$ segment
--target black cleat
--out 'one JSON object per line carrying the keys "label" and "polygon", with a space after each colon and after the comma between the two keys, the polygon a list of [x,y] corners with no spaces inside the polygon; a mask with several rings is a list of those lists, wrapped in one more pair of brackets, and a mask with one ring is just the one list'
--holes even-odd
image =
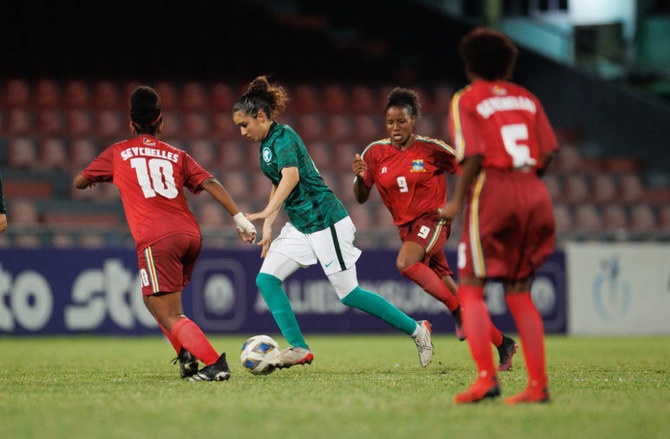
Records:
{"label": "black cleat", "polygon": [[172,364],[179,362],[179,370],[181,378],[186,378],[192,376],[197,373],[199,364],[197,359],[188,351],[182,347],[180,351],[178,356],[172,360]]}
{"label": "black cleat", "polygon": [[501,344],[497,349],[499,354],[499,364],[497,370],[500,371],[508,371],[512,370],[512,359],[514,355],[517,351],[518,347],[517,343],[511,338],[503,335],[503,340]]}
{"label": "black cleat", "polygon": [[230,379],[230,371],[229,366],[226,360],[226,354],[222,353],[218,360],[214,363],[208,366],[203,367],[200,371],[189,378],[188,381],[224,381]]}

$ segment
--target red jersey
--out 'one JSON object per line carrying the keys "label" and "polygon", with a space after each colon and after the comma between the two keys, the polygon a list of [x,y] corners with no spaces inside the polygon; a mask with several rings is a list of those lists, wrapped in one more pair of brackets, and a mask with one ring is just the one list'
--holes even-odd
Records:
{"label": "red jersey", "polygon": [[398,226],[408,223],[427,212],[434,211],[446,203],[447,184],[445,172],[455,173],[457,168],[455,150],[442,141],[426,137],[416,136],[414,143],[407,149],[403,151],[392,145],[391,140],[387,139],[374,142],[366,147],[361,156],[368,166],[363,178],[363,183],[369,187],[376,184],[384,203],[392,214],[394,224]]}
{"label": "red jersey", "polygon": [[169,235],[184,234],[200,236],[200,228],[194,215],[189,209],[183,187],[197,194],[202,190],[201,183],[212,175],[203,168],[186,152],[148,135],[141,135],[135,138],[116,143],[103,151],[81,174],[91,182],[113,182],[119,189],[129,227],[138,251]]}
{"label": "red jersey", "polygon": [[524,87],[507,81],[490,81],[478,80],[454,95],[449,116],[449,127],[458,155],[459,162],[473,155],[483,155],[482,167],[486,168],[535,170],[540,164],[539,158],[544,154],[557,150],[558,146],[556,137],[543,108],[538,99]]}

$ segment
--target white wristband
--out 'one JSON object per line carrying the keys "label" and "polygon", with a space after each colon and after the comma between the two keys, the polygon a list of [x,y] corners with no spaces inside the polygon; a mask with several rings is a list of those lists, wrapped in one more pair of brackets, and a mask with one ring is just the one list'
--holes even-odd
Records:
{"label": "white wristband", "polygon": [[256,230],[254,226],[246,217],[242,212],[239,212],[232,217],[235,223],[237,228],[243,231],[248,234],[256,233]]}

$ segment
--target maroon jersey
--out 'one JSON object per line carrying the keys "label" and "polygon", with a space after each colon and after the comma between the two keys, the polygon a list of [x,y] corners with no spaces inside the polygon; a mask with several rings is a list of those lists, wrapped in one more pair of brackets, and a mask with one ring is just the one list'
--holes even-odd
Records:
{"label": "maroon jersey", "polygon": [[555,135],[542,106],[536,97],[522,86],[504,81],[487,81],[479,80],[459,92],[454,96],[449,117],[449,127],[460,161],[473,155],[482,155],[484,159],[482,164],[483,168],[514,169],[536,169],[539,165],[539,159],[543,154],[555,151],[558,147]]}
{"label": "maroon jersey", "polygon": [[523,87],[504,81],[485,81],[479,80],[454,95],[449,118],[449,126],[460,160],[476,155],[483,156],[482,169],[470,189],[464,211],[464,226],[459,251],[459,276],[473,276],[481,278],[502,278],[512,280],[522,279],[532,274],[554,252],[555,228],[551,199],[545,186],[537,174],[541,156],[558,148],[555,134],[539,101]]}
{"label": "maroon jersey", "polygon": [[200,228],[194,215],[189,209],[183,188],[187,187],[192,193],[199,193],[202,189],[200,184],[212,175],[204,169],[186,152],[148,135],[141,135],[135,138],[116,143],[103,151],[81,174],[91,182],[113,182],[119,189],[129,227],[138,251],[169,235],[184,234],[200,236]]}
{"label": "maroon jersey", "polygon": [[407,149],[403,151],[392,145],[390,138],[374,142],[363,151],[362,157],[368,166],[363,178],[363,183],[369,187],[376,183],[382,200],[392,214],[394,224],[398,226],[409,223],[426,212],[434,211],[446,202],[447,185],[445,172],[454,173],[457,167],[455,150],[442,141],[417,135],[414,143]]}

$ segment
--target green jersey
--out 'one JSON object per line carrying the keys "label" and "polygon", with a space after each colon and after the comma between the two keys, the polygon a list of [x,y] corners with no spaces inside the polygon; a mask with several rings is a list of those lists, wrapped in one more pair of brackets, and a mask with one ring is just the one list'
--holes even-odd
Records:
{"label": "green jersey", "polygon": [[278,185],[282,177],[281,170],[287,167],[298,167],[300,179],[298,183],[286,199],[283,206],[292,225],[302,232],[307,234],[325,229],[348,216],[348,212],[340,201],[326,184],[311,159],[303,142],[297,133],[289,126],[273,122],[267,135],[260,145],[260,164],[262,172],[269,178],[274,185]]}

